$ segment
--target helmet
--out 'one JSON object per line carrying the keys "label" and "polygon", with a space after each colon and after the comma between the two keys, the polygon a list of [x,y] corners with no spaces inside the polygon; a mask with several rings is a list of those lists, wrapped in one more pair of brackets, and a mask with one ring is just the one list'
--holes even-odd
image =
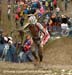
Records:
{"label": "helmet", "polygon": [[37,22],[37,20],[35,16],[31,14],[28,20],[30,24],[36,24]]}

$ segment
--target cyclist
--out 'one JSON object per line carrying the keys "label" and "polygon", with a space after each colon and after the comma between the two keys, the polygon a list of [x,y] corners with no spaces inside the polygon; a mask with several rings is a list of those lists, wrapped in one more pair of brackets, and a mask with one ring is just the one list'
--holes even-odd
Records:
{"label": "cyclist", "polygon": [[[45,36],[46,33],[43,26],[39,23],[38,23],[36,18],[33,14],[29,14],[31,15],[28,15],[28,24],[24,26],[24,28],[28,27],[31,33],[34,44],[32,45],[34,45],[33,48],[35,46],[38,50],[39,61],[42,62],[43,58],[43,49],[41,45],[40,33],[42,33],[40,32],[44,33]],[[38,57],[36,55],[34,48],[33,49],[33,54],[36,60],[38,61]]]}

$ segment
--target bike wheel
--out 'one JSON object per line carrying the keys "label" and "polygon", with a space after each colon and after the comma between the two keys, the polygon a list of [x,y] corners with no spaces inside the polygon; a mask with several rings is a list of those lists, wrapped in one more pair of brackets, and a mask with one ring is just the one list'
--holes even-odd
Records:
{"label": "bike wheel", "polygon": [[69,31],[67,30],[62,30],[61,35],[67,37],[69,35]]}

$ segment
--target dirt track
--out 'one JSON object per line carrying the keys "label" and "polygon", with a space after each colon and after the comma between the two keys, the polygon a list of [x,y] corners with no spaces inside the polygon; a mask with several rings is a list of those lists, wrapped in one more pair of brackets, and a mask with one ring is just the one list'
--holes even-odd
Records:
{"label": "dirt track", "polygon": [[72,38],[62,38],[64,39],[57,40],[48,45],[47,49],[46,49],[44,58],[45,60],[43,61],[47,61],[49,65],[50,64],[57,65],[57,64],[68,65],[72,65]]}
{"label": "dirt track", "polygon": [[72,38],[62,38],[62,39],[49,42],[47,46],[49,47],[45,48],[44,55],[44,59],[42,63],[36,66],[32,63],[14,63],[4,62],[0,62],[0,75],[61,75],[63,73],[65,75],[70,75],[67,73],[71,73],[71,75],[72,75]]}

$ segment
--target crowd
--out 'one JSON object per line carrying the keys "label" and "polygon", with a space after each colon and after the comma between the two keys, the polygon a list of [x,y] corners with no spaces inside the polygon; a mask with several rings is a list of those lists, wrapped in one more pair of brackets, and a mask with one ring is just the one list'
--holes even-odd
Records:
{"label": "crowd", "polygon": [[[8,13],[8,19],[11,20],[11,11],[12,11],[11,9],[13,8],[13,12],[16,26],[16,28],[20,28],[21,26],[21,30],[19,30],[21,38],[24,35],[21,35],[21,31],[22,31],[26,28],[28,28],[31,34],[30,36],[30,34],[26,34],[26,36],[24,42],[22,38],[22,41],[18,42],[13,40],[14,39],[10,36],[3,36],[3,33],[1,29],[0,34],[0,52],[1,60],[5,61],[16,62],[25,62],[32,61],[30,62],[34,61],[34,62],[39,60],[41,63],[43,60],[43,47],[48,41],[50,37],[51,35],[52,37],[51,33],[56,32],[60,32],[60,36],[62,31],[62,35],[64,31],[65,30],[69,30],[69,26],[71,26],[71,24],[69,20],[70,20],[70,17],[66,15],[62,14],[60,14],[61,10],[61,9],[58,5],[57,0],[14,0],[13,3],[13,7],[11,5],[12,0],[8,0],[8,10],[7,15]],[[43,15],[44,17],[42,20]]]}

